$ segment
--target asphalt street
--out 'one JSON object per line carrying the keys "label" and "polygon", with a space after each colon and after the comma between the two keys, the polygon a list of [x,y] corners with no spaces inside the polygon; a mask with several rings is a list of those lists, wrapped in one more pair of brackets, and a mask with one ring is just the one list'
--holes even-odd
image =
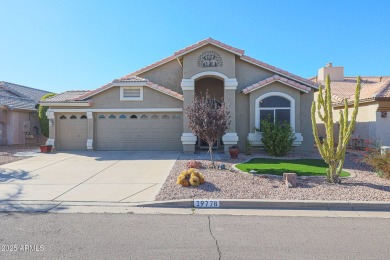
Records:
{"label": "asphalt street", "polygon": [[390,219],[364,218],[289,217],[239,216],[213,215],[160,215],[124,214],[70,214],[36,213],[0,213],[0,259],[388,259],[390,252]]}

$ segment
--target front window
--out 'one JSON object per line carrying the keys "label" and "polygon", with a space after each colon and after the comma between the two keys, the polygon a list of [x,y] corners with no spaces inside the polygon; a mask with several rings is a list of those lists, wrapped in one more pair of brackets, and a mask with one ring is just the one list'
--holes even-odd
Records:
{"label": "front window", "polygon": [[[291,114],[291,101],[283,97],[279,96],[269,96],[259,101],[259,116],[260,122],[263,120],[269,120],[272,122],[286,122],[290,124],[291,126],[291,120],[290,122]],[[262,127],[260,123],[259,127]]]}

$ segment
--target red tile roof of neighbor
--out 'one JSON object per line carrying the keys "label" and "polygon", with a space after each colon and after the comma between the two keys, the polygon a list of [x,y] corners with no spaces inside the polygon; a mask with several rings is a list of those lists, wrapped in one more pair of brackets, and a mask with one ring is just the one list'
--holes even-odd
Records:
{"label": "red tile roof of neighbor", "polygon": [[39,102],[42,103],[70,103],[85,102],[89,102],[87,101],[76,101],[77,98],[89,92],[90,91],[84,90],[74,90],[72,91],[67,91],[50,98],[49,98]]}
{"label": "red tile roof of neighbor", "polygon": [[183,100],[182,95],[167,88],[158,85],[146,79],[138,77],[138,75],[169,62],[177,59],[187,53],[209,44],[216,46],[231,52],[238,56],[243,60],[281,75],[280,81],[283,81],[282,78],[287,80],[292,85],[303,90],[308,87],[301,85],[304,84],[317,89],[319,85],[314,81],[303,78],[291,73],[278,68],[255,59],[248,56],[244,55],[244,50],[238,49],[211,38],[208,38],[177,51],[172,55],[159,61],[111,82],[97,89],[80,94],[79,96],[71,97],[67,100],[63,100],[66,97],[75,93],[70,94],[68,91],[56,96],[62,98],[61,101],[54,101],[55,99],[51,98],[44,102],[81,102],[102,91],[112,87],[112,83],[123,82],[145,82],[147,86],[176,98]]}
{"label": "red tile roof of neighbor", "polygon": [[280,77],[279,75],[275,75],[273,76],[258,82],[252,85],[247,87],[242,90],[242,93],[246,94],[270,84],[276,81],[279,82],[283,83],[292,87],[300,90],[304,92],[306,92],[310,91],[310,88],[296,82],[283,77]]}
{"label": "red tile roof of neighbor", "polygon": [[[390,76],[375,77],[365,76],[361,78],[361,87],[360,100],[363,101],[385,99],[390,99]],[[357,81],[357,77],[344,77],[344,81],[331,81],[331,85],[332,97],[334,103],[341,103],[346,98],[349,102],[353,102]],[[323,85],[326,83],[322,82],[320,83]]]}

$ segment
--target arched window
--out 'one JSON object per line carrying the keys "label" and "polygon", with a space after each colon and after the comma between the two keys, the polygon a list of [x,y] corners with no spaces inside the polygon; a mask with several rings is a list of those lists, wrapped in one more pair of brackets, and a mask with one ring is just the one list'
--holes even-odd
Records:
{"label": "arched window", "polygon": [[260,122],[263,120],[269,120],[272,122],[286,122],[290,124],[293,129],[295,129],[295,100],[290,96],[286,94],[278,92],[271,92],[263,95],[256,99],[256,110],[255,112],[256,116],[255,123],[257,128],[261,130]]}
{"label": "arched window", "polygon": [[61,114],[60,119],[66,119],[68,118],[64,115],[62,115]]}
{"label": "arched window", "polygon": [[99,115],[98,118],[101,119],[105,119],[105,116],[103,115]]}
{"label": "arched window", "polygon": [[162,119],[169,119],[169,115],[164,115],[163,114]]}
{"label": "arched window", "polygon": [[83,115],[79,118],[82,119],[87,119],[87,116],[85,115]]}
{"label": "arched window", "polygon": [[73,115],[69,117],[71,118],[69,119],[77,119],[77,116]]}
{"label": "arched window", "polygon": [[137,119],[137,116],[135,115],[131,115],[130,119]]}
{"label": "arched window", "polygon": [[123,114],[119,116],[119,119],[126,119],[126,115]]}
{"label": "arched window", "polygon": [[152,114],[151,119],[158,119],[160,117],[157,115],[153,115]]}
{"label": "arched window", "polygon": [[111,115],[110,114],[109,119],[115,119],[117,117],[115,115]]}
{"label": "arched window", "polygon": [[147,115],[143,115],[142,114],[141,119],[148,119],[148,116]]}

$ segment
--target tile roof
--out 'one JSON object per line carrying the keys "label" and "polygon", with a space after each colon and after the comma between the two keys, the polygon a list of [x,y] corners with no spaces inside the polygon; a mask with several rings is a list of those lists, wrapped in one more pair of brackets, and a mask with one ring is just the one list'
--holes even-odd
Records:
{"label": "tile roof", "polygon": [[276,67],[260,61],[248,56],[244,55],[240,58],[243,60],[259,66],[277,73],[288,78],[290,78],[296,81],[303,83],[312,87],[318,89],[319,85],[319,84],[309,79],[306,79],[289,72]]}
{"label": "tile roof", "polygon": [[180,94],[167,88],[154,83],[149,80],[134,76],[126,79],[117,79],[112,82],[92,91],[84,91],[86,90],[79,91],[68,91],[60,94],[52,98],[48,99],[40,103],[70,103],[85,102],[89,102],[89,98],[97,94],[114,86],[115,85],[111,83],[134,82],[138,82],[145,83],[141,85],[143,85],[151,88],[155,90],[173,97],[178,99],[183,100],[183,96]]}
{"label": "tile roof", "polygon": [[174,97],[178,99],[183,100],[183,96],[180,94],[167,88],[161,86],[157,84],[150,81],[146,81],[148,82],[146,84],[151,88],[158,91],[166,94],[170,96]]}
{"label": "tile roof", "polygon": [[76,90],[74,91],[67,91],[50,98],[44,100],[40,102],[41,104],[48,103],[72,103],[85,102],[89,102],[87,101],[80,101],[74,100],[81,96],[89,92],[90,91],[84,90]]}
{"label": "tile roof", "polygon": [[140,69],[125,76],[121,79],[138,75],[171,61],[172,61],[185,54],[189,52],[204,46],[208,44],[211,44],[227,50],[232,52],[240,56],[244,55],[244,50],[241,50],[228,45],[216,40],[209,37],[209,38],[200,41],[175,52],[174,54],[159,61]]}
{"label": "tile roof", "polygon": [[181,56],[196,49],[204,46],[208,44],[211,44],[227,50],[232,52],[239,56],[243,60],[249,62],[253,64],[272,71],[279,74],[282,76],[295,80],[314,88],[318,89],[318,84],[311,80],[300,77],[294,74],[265,63],[248,56],[244,55],[244,50],[238,49],[211,38],[208,38],[203,40],[182,49],[177,51],[172,55],[159,61],[127,75],[120,79],[124,79],[141,74],[152,69],[162,65],[166,63],[176,59]]}
{"label": "tile roof", "polygon": [[307,93],[309,90],[310,92],[310,88],[303,85],[292,80],[282,77],[279,76],[279,75],[275,75],[273,76],[258,82],[254,84],[243,89],[241,93],[246,94],[270,84],[276,81],[279,82],[283,83],[292,87],[300,90]]}
{"label": "tile roof", "polygon": [[175,58],[185,54],[196,49],[204,46],[208,44],[211,44],[227,50],[235,53],[240,56],[241,56],[244,54],[244,50],[239,49],[223,43],[209,37],[209,38],[202,40],[196,43],[177,51],[174,54]]}
{"label": "tile roof", "polygon": [[0,81],[0,106],[6,106],[10,109],[36,110],[35,106],[37,105],[42,96],[43,96],[49,92],[12,83]]}
{"label": "tile roof", "polygon": [[[390,76],[375,77],[365,76],[361,78],[361,87],[360,100],[362,101],[384,99],[390,99]],[[354,95],[356,87],[357,77],[344,77],[344,81],[331,81],[331,86],[332,98],[334,103],[341,103],[345,99],[352,102]],[[323,82],[319,82],[323,85],[326,84]]]}

